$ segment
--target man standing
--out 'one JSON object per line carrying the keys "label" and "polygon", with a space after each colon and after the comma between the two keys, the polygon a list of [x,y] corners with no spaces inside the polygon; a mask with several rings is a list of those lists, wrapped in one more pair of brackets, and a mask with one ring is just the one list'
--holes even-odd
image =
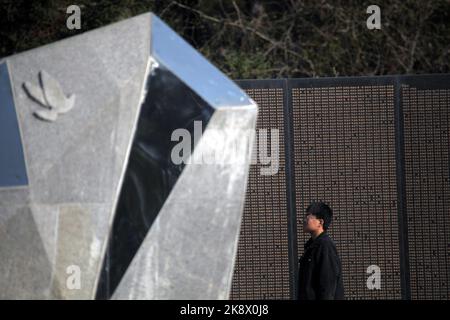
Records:
{"label": "man standing", "polygon": [[303,219],[303,228],[304,232],[309,233],[312,237],[304,244],[304,255],[299,259],[298,300],[339,300],[344,299],[344,293],[341,262],[337,250],[333,241],[326,232],[332,221],[332,210],[328,205],[322,202],[313,202],[307,207],[305,219]]}

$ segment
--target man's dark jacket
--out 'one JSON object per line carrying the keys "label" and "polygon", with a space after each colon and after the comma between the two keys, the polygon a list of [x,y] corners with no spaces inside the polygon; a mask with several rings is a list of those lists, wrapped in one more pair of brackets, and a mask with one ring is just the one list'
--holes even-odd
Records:
{"label": "man's dark jacket", "polygon": [[298,300],[331,300],[333,299],[340,300],[344,299],[344,291],[342,277],[342,268],[340,259],[334,243],[327,233],[323,232],[315,239],[309,239],[304,246],[305,250],[303,255],[299,260]]}

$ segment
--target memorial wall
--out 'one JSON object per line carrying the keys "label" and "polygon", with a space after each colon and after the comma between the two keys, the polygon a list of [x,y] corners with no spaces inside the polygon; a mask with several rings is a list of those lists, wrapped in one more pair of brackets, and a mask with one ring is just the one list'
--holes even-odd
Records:
{"label": "memorial wall", "polygon": [[[330,205],[334,213],[334,220],[329,231],[336,244],[342,260],[346,299],[449,299],[450,261],[450,129],[450,75],[413,75],[409,76],[355,77],[275,80],[242,80],[238,82],[259,105],[258,129],[279,130],[279,169],[276,174],[263,176],[258,170],[265,165],[257,161],[251,166],[232,288],[231,299],[287,299],[296,298],[297,264],[307,237],[302,231],[301,220],[310,201],[321,200]],[[370,284],[374,273],[378,271],[381,281],[380,286]]]}

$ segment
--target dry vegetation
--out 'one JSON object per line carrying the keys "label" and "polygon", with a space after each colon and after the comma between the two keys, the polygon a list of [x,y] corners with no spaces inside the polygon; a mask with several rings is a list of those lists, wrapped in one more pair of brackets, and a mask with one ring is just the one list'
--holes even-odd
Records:
{"label": "dry vegetation", "polygon": [[[154,0],[100,1],[46,1],[0,0],[0,57],[29,49],[148,11],[153,11],[232,78],[271,78],[325,76],[374,75],[416,73],[450,73],[450,0],[422,1],[302,1],[296,0],[258,1],[236,0],[158,1]],[[79,4],[82,10],[82,29],[69,31],[66,27],[66,7],[71,4]],[[382,21],[382,30],[367,30],[366,25],[366,7],[374,3],[381,7]]]}

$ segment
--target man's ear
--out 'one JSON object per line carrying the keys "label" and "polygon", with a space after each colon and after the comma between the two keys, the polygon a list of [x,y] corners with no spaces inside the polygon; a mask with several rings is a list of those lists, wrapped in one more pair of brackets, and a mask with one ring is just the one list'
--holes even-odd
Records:
{"label": "man's ear", "polygon": [[324,219],[319,219],[320,222],[323,228],[324,228]]}

